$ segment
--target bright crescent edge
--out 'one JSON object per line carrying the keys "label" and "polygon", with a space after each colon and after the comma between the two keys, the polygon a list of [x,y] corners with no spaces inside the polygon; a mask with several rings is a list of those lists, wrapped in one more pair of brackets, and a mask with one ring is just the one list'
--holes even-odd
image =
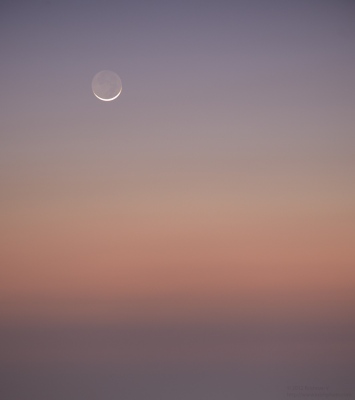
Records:
{"label": "bright crescent edge", "polygon": [[111,101],[115,99],[121,94],[122,90],[122,88],[121,88],[118,94],[112,98],[108,99],[106,99],[99,97],[93,90],[93,94],[99,99],[103,101]]}

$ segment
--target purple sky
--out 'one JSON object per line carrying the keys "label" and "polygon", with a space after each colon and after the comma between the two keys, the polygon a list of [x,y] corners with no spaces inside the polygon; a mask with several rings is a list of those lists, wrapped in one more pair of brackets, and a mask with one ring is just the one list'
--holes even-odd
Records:
{"label": "purple sky", "polygon": [[[355,114],[355,5],[350,1],[110,1],[44,1],[0,2],[1,97],[0,112],[0,397],[9,400],[182,399],[186,400],[291,399],[289,385],[312,386],[329,386],[313,393],[354,391],[352,380],[355,367],[355,248]],[[114,102],[100,102],[91,92],[91,80],[96,73],[107,68],[119,74],[124,90]]]}

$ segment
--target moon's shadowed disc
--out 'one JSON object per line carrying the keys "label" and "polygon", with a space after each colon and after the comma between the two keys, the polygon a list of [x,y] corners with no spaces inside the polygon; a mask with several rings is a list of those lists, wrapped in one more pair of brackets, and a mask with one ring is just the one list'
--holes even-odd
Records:
{"label": "moon's shadowed disc", "polygon": [[111,101],[117,98],[120,94],[122,90],[122,84],[121,80],[117,74],[108,70],[104,70],[97,73],[94,77],[92,81],[92,90],[95,96],[99,99],[105,101]]}

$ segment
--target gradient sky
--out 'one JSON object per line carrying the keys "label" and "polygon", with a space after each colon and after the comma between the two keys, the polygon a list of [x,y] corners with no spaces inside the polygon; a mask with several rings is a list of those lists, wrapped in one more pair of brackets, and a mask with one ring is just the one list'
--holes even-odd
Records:
{"label": "gradient sky", "polygon": [[[43,1],[2,1],[0,7],[0,208],[0,396],[5,399],[63,399],[188,400],[289,399],[288,385],[327,385],[333,392],[351,390],[355,367],[355,10],[352,0],[281,1]],[[119,73],[124,88],[118,100],[102,103],[91,93],[91,79],[103,68]]]}

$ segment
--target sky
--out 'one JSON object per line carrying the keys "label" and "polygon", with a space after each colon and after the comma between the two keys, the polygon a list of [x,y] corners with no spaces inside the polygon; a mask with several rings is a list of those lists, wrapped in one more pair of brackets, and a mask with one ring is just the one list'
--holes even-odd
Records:
{"label": "sky", "polygon": [[[160,1],[44,1],[27,2],[1,1],[0,8],[0,311],[0,395],[6,399],[140,400],[287,399],[309,395],[354,397],[355,343],[355,116],[355,4],[349,0]],[[122,78],[122,94],[112,102],[100,102],[91,91],[91,80],[99,70],[113,70]]]}

